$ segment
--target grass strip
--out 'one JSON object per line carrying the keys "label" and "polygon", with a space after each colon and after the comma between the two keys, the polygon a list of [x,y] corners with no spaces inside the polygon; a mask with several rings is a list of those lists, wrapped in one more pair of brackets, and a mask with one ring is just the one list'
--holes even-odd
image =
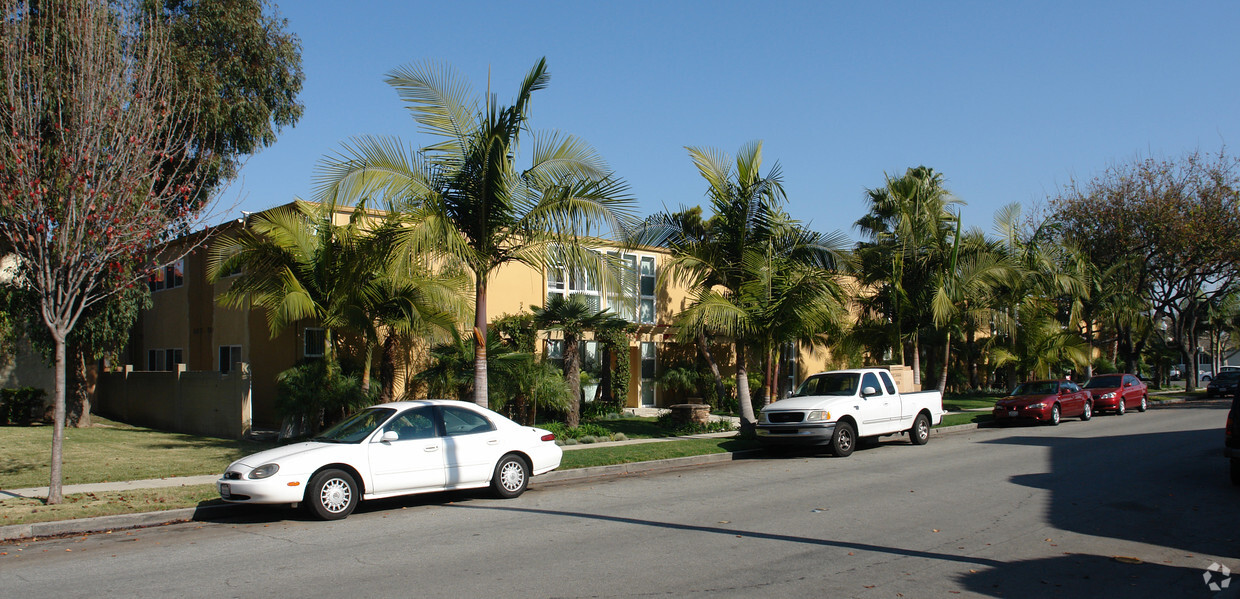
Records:
{"label": "grass strip", "polygon": [[66,495],[62,504],[45,505],[43,499],[25,498],[7,498],[0,501],[0,526],[67,520],[121,514],[161,511],[222,503],[214,485],[192,485],[180,487],[170,487],[154,489],[137,489],[120,492],[87,493]]}

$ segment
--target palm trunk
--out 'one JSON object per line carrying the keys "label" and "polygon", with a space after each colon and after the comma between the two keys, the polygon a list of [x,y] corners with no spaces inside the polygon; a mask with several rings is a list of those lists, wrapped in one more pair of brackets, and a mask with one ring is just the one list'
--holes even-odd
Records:
{"label": "palm trunk", "polygon": [[714,379],[716,390],[716,401],[722,404],[726,399],[726,391],[719,367],[712,354],[706,336],[704,332],[699,331],[697,335],[696,340],[699,352],[708,365]]}
{"label": "palm trunk", "polygon": [[475,336],[474,391],[474,402],[484,408],[489,407],[487,356],[486,346],[487,334],[487,317],[486,313],[487,291],[487,281],[484,274],[478,274],[476,283],[474,332]]}
{"label": "palm trunk", "polygon": [[914,333],[912,337],[912,343],[911,354],[912,352],[913,383],[920,388],[921,382],[921,365],[920,358],[919,337],[917,333]]}
{"label": "palm trunk", "polygon": [[948,376],[950,352],[950,333],[946,333],[946,337],[943,350],[943,363],[938,383],[937,389],[941,394],[946,392],[946,387]]}
{"label": "palm trunk", "polygon": [[361,391],[364,396],[369,395],[371,376],[371,370],[373,358],[373,353],[374,345],[367,343],[365,351],[364,365],[361,380]]}
{"label": "palm trunk", "polygon": [[735,341],[736,357],[737,394],[738,410],[740,414],[740,426],[742,434],[751,434],[756,428],[756,419],[751,400],[747,369],[746,349],[741,341]]}
{"label": "palm trunk", "polygon": [[580,422],[580,404],[581,400],[580,379],[580,366],[578,352],[578,342],[576,336],[566,332],[564,338],[564,347],[563,352],[565,373],[568,386],[569,400],[567,423],[568,427],[577,427]]}

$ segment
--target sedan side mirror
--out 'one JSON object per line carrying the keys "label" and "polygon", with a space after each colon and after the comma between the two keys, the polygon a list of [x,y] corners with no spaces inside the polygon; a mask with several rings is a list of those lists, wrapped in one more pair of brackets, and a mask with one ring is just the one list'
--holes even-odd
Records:
{"label": "sedan side mirror", "polygon": [[396,431],[388,430],[383,433],[379,440],[381,442],[390,442],[399,440],[399,435]]}

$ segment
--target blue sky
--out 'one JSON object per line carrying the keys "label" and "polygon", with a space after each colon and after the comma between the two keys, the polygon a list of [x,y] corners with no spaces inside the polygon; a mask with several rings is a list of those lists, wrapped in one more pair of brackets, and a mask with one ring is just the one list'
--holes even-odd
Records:
{"label": "blue sky", "polygon": [[964,225],[989,231],[995,210],[1014,201],[1030,211],[1072,178],[1088,178],[1110,165],[1146,156],[1174,157],[1196,149],[1211,152],[1240,140],[1240,2],[680,2],[422,2],[354,0],[342,12],[339,0],[282,0],[279,9],[303,44],[305,114],[295,127],[283,130],[277,143],[250,158],[220,203],[251,212],[313,194],[315,165],[353,135],[395,135],[418,147],[428,143],[383,77],[396,66],[430,61],[450,64],[483,94],[490,69],[492,88],[503,102],[510,101],[522,76],[546,55],[552,82],[531,101],[533,127],[570,133],[589,141],[630,186],[643,214],[703,203],[705,187],[683,147],[705,146],[733,153],[749,140],[763,139],[766,164],[781,164],[791,214],[819,231],[858,235],[851,225],[865,212],[864,191],[911,166],[927,165],[944,174],[949,189],[964,202]]}

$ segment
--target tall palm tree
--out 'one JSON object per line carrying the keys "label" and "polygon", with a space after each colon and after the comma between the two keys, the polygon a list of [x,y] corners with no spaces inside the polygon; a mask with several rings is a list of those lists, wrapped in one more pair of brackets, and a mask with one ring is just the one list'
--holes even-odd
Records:
{"label": "tall palm tree", "polygon": [[362,207],[353,212],[347,225],[333,224],[331,208],[299,201],[290,207],[281,207],[258,214],[235,235],[223,237],[212,246],[209,258],[209,276],[213,282],[238,269],[243,273],[217,299],[222,306],[245,309],[251,304],[264,309],[272,337],[299,320],[316,319],[326,329],[325,357],[335,362],[335,338],[338,333],[357,334],[365,343],[364,390],[368,390],[373,351],[379,344],[384,330],[389,329],[398,334],[444,335],[454,331],[460,315],[465,312],[460,280],[435,275],[395,256],[397,228],[391,223],[367,222],[367,213]]}
{"label": "tall palm tree", "polygon": [[[1002,255],[995,244],[989,241],[979,232],[961,235],[958,221],[955,246],[947,267],[942,273],[932,301],[932,310],[935,324],[944,335],[942,362],[937,388],[941,392],[946,392],[950,361],[952,337],[968,336],[987,327],[995,314],[997,288],[1014,280],[1019,273]],[[970,385],[974,380],[975,363],[970,363]]]}
{"label": "tall palm tree", "polygon": [[584,332],[600,328],[618,326],[625,321],[608,310],[593,310],[578,296],[555,296],[550,299],[545,307],[531,306],[535,325],[538,329],[562,331],[564,368],[568,389],[568,400],[567,423],[570,427],[578,425],[580,420],[581,388],[580,383],[581,362],[578,347],[581,336]]}
{"label": "tall palm tree", "polygon": [[908,168],[902,177],[886,176],[884,186],[866,191],[870,211],[855,223],[868,240],[857,247],[857,268],[863,285],[878,288],[878,292],[863,302],[869,310],[884,310],[881,318],[890,322],[892,343],[903,364],[910,361],[905,358],[904,343],[909,342],[915,384],[921,384],[920,343],[923,330],[934,326],[931,302],[939,277],[935,274],[943,272],[951,251],[952,234],[957,218],[950,208],[961,203],[945,188],[943,176],[927,166]]}
{"label": "tall palm tree", "polygon": [[833,264],[837,258],[823,237],[798,228],[780,209],[785,199],[778,163],[763,175],[761,141],[744,145],[735,158],[714,149],[688,148],[691,159],[708,185],[707,194],[713,214],[707,222],[707,235],[685,237],[669,246],[672,254],[663,275],[666,279],[687,286],[690,303],[677,320],[683,336],[693,339],[702,333],[732,337],[736,356],[737,398],[742,430],[752,430],[756,424],[748,379],[750,350],[764,348],[773,338],[771,316],[793,305],[774,301],[776,288],[793,289],[783,283],[791,265],[810,267]]}
{"label": "tall palm tree", "polygon": [[[623,240],[634,221],[634,203],[625,186],[586,142],[570,135],[535,133],[529,129],[528,106],[533,93],[546,87],[550,77],[543,58],[525,76],[511,105],[500,105],[491,93],[481,103],[473,99],[468,85],[448,68],[407,66],[392,71],[386,76],[422,128],[438,141],[415,152],[393,138],[359,137],[321,164],[318,194],[322,201],[350,203],[372,198],[383,199],[392,210],[405,213],[411,223],[402,232],[402,242],[416,252],[437,252],[442,258],[457,261],[473,274],[475,290],[474,339],[487,339],[487,295],[489,278],[502,266],[518,262],[541,271],[553,263],[588,274],[605,287],[618,287],[620,262],[599,251],[606,236]],[[487,364],[485,343],[476,343],[474,401],[487,406]],[[518,169],[517,159],[528,134],[529,166]]]}

